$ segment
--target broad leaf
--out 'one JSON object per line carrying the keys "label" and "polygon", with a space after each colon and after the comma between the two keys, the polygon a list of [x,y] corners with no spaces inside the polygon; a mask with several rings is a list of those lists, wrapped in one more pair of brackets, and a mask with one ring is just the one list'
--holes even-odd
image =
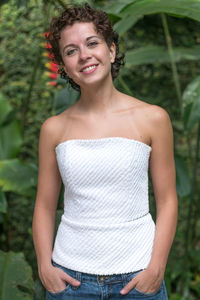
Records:
{"label": "broad leaf", "polygon": [[10,191],[23,195],[27,196],[31,196],[32,195],[37,183],[37,169],[35,165],[26,163],[17,159],[13,159],[11,160],[4,160],[0,161],[0,185],[3,191]]}
{"label": "broad leaf", "polygon": [[[106,12],[111,12],[116,14],[123,19],[118,22],[122,22],[131,16],[134,20],[138,20],[145,15],[160,13],[164,13],[171,14],[178,17],[186,17],[200,22],[200,0],[189,0],[191,1],[185,0],[138,0],[134,1],[128,4],[129,1],[120,1],[119,5],[117,0],[115,4],[106,7]],[[135,23],[129,22],[129,27],[127,23],[126,30],[132,27]],[[121,28],[121,34],[123,31]],[[115,26],[117,27],[117,23]]]}
{"label": "broad leaf", "polygon": [[134,2],[138,0],[112,0],[113,1],[109,1],[109,3],[105,6],[103,10],[107,12],[108,13],[117,14],[128,5],[133,3]]}
{"label": "broad leaf", "polygon": [[191,188],[190,182],[189,173],[186,162],[184,160],[182,157],[175,155],[176,174],[176,184],[177,192],[180,197],[182,197],[186,196],[190,194]]}
{"label": "broad leaf", "polygon": [[32,293],[33,283],[31,267],[25,261],[23,253],[6,252],[0,251],[0,300],[33,300]]}
{"label": "broad leaf", "polygon": [[21,132],[19,125],[20,124],[16,121],[14,121],[6,126],[0,127],[0,158],[1,160],[6,159],[13,158],[17,156],[17,155],[20,151],[22,143],[22,139]]}
{"label": "broad leaf", "polygon": [[139,16],[134,17],[130,16],[126,17],[128,18],[124,18],[114,24],[116,25],[113,26],[114,30],[116,30],[117,31],[119,35],[121,35],[134,25],[141,17]]}
{"label": "broad leaf", "polygon": [[127,15],[138,16],[153,14],[158,13],[168,13],[186,17],[193,19],[197,21],[200,21],[200,1],[198,0],[166,0],[138,0],[140,1],[135,1],[131,4],[127,6],[123,9],[122,14],[123,17],[127,17]]}
{"label": "broad leaf", "polygon": [[15,118],[15,112],[11,107],[8,102],[8,101],[3,94],[0,94],[0,160],[5,159],[13,158],[16,157],[20,150],[22,144],[22,140],[21,131],[18,123]]}
{"label": "broad leaf", "polygon": [[3,94],[1,92],[0,94],[0,126],[3,123],[7,116],[12,110],[12,108],[9,104],[7,100]]}
{"label": "broad leaf", "polygon": [[[143,64],[154,63],[163,63],[170,62],[170,59],[169,54],[167,48],[151,45],[153,46],[149,46],[138,48],[140,49],[131,50],[126,52],[125,61],[126,59],[126,67],[130,67],[139,65]],[[185,59],[188,60],[196,60],[200,58],[200,46],[196,46],[192,48],[173,48],[173,51],[175,63]]]}
{"label": "broad leaf", "polygon": [[199,121],[200,121],[200,76],[199,76],[193,80],[186,88],[183,94],[183,98],[184,118],[184,127],[187,131],[188,130],[192,129],[195,124]]}

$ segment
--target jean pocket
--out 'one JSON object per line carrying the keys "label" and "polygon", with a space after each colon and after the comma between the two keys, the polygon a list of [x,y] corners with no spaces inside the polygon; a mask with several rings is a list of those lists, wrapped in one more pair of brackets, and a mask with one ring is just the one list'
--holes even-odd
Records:
{"label": "jean pocket", "polygon": [[47,294],[48,293],[54,297],[56,300],[57,298],[55,297],[58,297],[59,300],[59,297],[65,294],[68,290],[70,286],[70,284],[68,283],[66,283],[66,287],[62,290],[57,292],[51,292],[47,290]]}
{"label": "jean pocket", "polygon": [[148,297],[157,296],[161,293],[163,285],[163,280],[159,288],[159,289],[154,292],[149,293],[145,293],[141,291],[136,288],[132,289],[134,290],[136,294]]}

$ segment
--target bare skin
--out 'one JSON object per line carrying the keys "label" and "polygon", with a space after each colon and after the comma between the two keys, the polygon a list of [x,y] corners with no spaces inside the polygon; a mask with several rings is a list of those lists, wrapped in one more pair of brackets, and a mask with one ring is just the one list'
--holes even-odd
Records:
{"label": "bare skin", "polygon": [[[73,43],[72,56],[63,56],[65,70],[70,73],[70,77],[74,79],[81,87],[81,96],[79,101],[59,115],[48,118],[43,124],[41,128],[39,143],[39,167],[38,186],[33,221],[33,235],[38,263],[39,276],[46,289],[52,292],[58,292],[66,288],[66,282],[75,286],[81,284],[79,282],[51,264],[51,260],[56,210],[61,184],[61,179],[56,159],[55,148],[59,143],[71,139],[95,139],[105,137],[124,137],[140,141],[152,147],[150,158],[150,170],[154,191],[157,211],[155,240],[151,259],[147,269],[141,272],[120,291],[121,294],[126,294],[135,287],[142,292],[151,293],[158,290],[163,279],[168,256],[175,233],[177,218],[177,202],[173,148],[173,134],[170,120],[166,111],[157,106],[148,104],[140,100],[122,93],[115,89],[108,66],[113,61],[115,54],[115,48],[113,44],[109,50],[104,40],[99,43],[96,49],[86,43],[87,37],[97,35],[92,23],[77,23],[72,26],[66,28],[61,36],[60,50],[64,49],[66,45]],[[90,74],[82,74],[81,69],[91,63],[98,64],[97,70]]]}

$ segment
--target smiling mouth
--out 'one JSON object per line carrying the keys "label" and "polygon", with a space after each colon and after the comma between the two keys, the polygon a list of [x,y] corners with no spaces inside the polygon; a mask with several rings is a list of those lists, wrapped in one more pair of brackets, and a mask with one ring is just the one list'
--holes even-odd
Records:
{"label": "smiling mouth", "polygon": [[97,65],[93,65],[85,68],[80,71],[82,72],[89,72],[95,69],[98,65],[96,64]]}

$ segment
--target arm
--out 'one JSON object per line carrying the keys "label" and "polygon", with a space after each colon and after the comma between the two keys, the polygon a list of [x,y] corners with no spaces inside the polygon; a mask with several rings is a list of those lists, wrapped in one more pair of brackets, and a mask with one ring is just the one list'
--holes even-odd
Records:
{"label": "arm", "polygon": [[169,252],[173,241],[176,229],[178,204],[176,190],[176,178],[173,147],[173,135],[171,123],[167,113],[163,109],[158,109],[157,116],[154,126],[158,125],[158,129],[153,131],[152,138],[152,149],[153,149],[150,161],[150,169],[154,192],[156,203],[156,228],[154,246],[150,263],[148,267],[150,269],[155,270],[155,272],[160,273],[162,278],[164,275],[165,269]]}
{"label": "arm", "polygon": [[58,123],[54,117],[51,117],[44,122],[41,128],[39,143],[39,168],[37,192],[32,225],[33,235],[33,240],[37,258],[39,276],[44,286],[49,290],[55,292],[65,288],[65,281],[71,282],[73,285],[73,279],[61,270],[52,266],[51,261],[55,224],[55,220],[57,204],[61,185],[61,179],[57,164],[55,152],[55,136],[54,131],[58,129]]}
{"label": "arm", "polygon": [[150,132],[152,150],[150,160],[150,170],[153,186],[156,204],[156,226],[153,250],[150,262],[146,270],[141,272],[127,284],[123,290],[125,294],[135,287],[145,293],[150,293],[158,290],[164,276],[165,269],[169,252],[175,235],[177,220],[177,209],[176,178],[174,161],[173,144],[173,135],[171,123],[168,114],[161,108],[153,105],[150,119],[148,123]]}
{"label": "arm", "polygon": [[61,180],[57,166],[54,150],[52,131],[51,127],[52,123],[50,118],[43,123],[40,133],[39,146],[39,167],[38,182],[36,199],[33,218],[33,239],[37,257],[38,265],[39,269],[43,266],[51,264],[51,258],[53,242],[54,233],[55,219],[57,204],[59,194],[61,185]]}

